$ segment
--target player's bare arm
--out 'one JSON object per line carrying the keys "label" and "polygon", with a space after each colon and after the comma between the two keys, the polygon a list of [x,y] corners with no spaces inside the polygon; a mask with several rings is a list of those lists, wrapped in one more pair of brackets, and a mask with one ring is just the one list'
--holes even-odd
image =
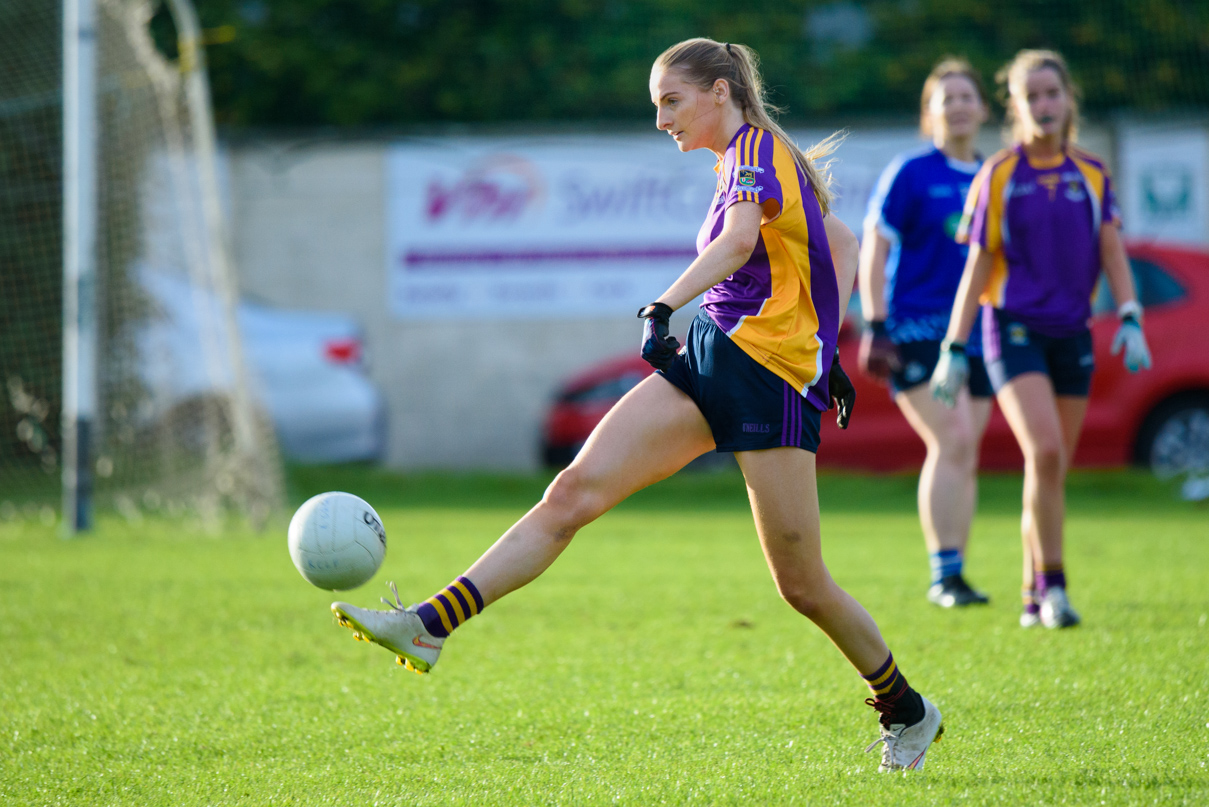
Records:
{"label": "player's bare arm", "polygon": [[954,303],[952,314],[945,341],[964,343],[967,339],[972,328],[979,306],[979,298],[990,276],[992,257],[977,244],[971,244],[970,251]]}
{"label": "player's bare arm", "polygon": [[861,246],[859,262],[859,287],[863,316],[867,322],[884,321],[887,315],[885,296],[885,266],[890,247],[890,241],[878,231],[874,225],[866,228]]}
{"label": "player's bare arm", "polygon": [[1126,253],[1120,237],[1118,226],[1113,222],[1105,222],[1101,227],[1099,239],[1102,267],[1114,299],[1119,306],[1131,302],[1136,302],[1136,292]]}
{"label": "player's bare arm", "polygon": [[709,244],[685,271],[657,301],[677,310],[742,267],[751,255],[759,239],[759,230],[764,214],[762,206],[754,202],[737,202],[727,209],[721,234],[718,238]]}
{"label": "player's bare arm", "polygon": [[839,310],[842,316],[847,310],[852,290],[857,274],[860,248],[858,240],[850,228],[834,215],[830,214],[823,219],[835,271],[839,296]]}

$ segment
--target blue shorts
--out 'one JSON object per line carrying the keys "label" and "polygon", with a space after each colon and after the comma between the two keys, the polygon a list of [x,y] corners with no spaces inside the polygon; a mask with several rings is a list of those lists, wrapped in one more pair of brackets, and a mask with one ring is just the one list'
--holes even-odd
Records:
{"label": "blue shorts", "polygon": [[1011,379],[1026,373],[1035,372],[1049,375],[1055,394],[1061,396],[1088,397],[1094,364],[1093,344],[1090,330],[1086,329],[1075,335],[1063,337],[1052,337],[1041,334],[1000,309],[988,309],[983,312],[983,346],[988,374],[996,392],[1000,391]]}
{"label": "blue shorts", "polygon": [[691,323],[685,345],[670,367],[658,373],[692,398],[710,425],[718,452],[734,452],[794,446],[816,453],[820,442],[821,413],[788,383],[753,359],[737,345],[702,310]]}
{"label": "blue shorts", "polygon": [[[890,387],[892,395],[908,391],[929,381],[939,359],[941,340],[921,340],[901,343],[896,345],[900,361],[900,370],[891,374]],[[978,355],[967,355],[970,370],[968,382],[969,393],[973,397],[989,398],[994,394],[983,357]]]}

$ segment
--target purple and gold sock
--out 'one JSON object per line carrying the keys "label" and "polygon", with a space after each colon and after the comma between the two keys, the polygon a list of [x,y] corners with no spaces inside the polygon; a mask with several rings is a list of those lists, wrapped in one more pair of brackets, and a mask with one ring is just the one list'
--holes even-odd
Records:
{"label": "purple and gold sock", "polygon": [[1035,615],[1040,613],[1040,609],[1038,599],[1038,594],[1035,588],[1023,588],[1021,593],[1023,606],[1026,613]]}
{"label": "purple and gold sock", "polygon": [[483,599],[474,584],[467,577],[459,576],[454,582],[418,606],[417,612],[429,633],[435,637],[447,637],[455,629],[484,608]]}
{"label": "purple and gold sock", "polygon": [[882,724],[901,723],[912,725],[922,719],[924,711],[921,698],[909,685],[890,653],[885,663],[874,672],[862,677],[873,692],[874,698],[869,703],[882,714]]}
{"label": "purple and gold sock", "polygon": [[1064,568],[1062,564],[1044,567],[1042,569],[1035,572],[1035,588],[1040,592],[1044,592],[1047,588],[1055,587],[1066,588],[1066,580],[1064,572]]}
{"label": "purple and gold sock", "polygon": [[908,687],[907,681],[898,668],[891,652],[884,664],[871,674],[862,676],[873,693],[875,699],[882,701],[896,701]]}

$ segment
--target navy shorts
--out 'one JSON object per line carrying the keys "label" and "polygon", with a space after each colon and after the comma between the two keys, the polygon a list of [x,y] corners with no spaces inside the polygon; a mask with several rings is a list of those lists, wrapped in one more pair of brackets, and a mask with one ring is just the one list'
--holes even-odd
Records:
{"label": "navy shorts", "polygon": [[1041,334],[1000,309],[988,309],[983,312],[983,347],[989,377],[997,393],[1012,379],[1026,373],[1034,372],[1046,374],[1050,377],[1056,396],[1088,397],[1094,364],[1093,344],[1090,330],[1086,329],[1075,335],[1063,337],[1052,337]]}
{"label": "navy shorts", "polygon": [[734,452],[794,446],[816,453],[820,442],[821,413],[788,383],[753,359],[737,345],[702,310],[691,323],[685,346],[667,370],[659,371],[661,375],[692,398],[710,425],[718,452]]}
{"label": "navy shorts", "polygon": [[[929,381],[939,359],[941,340],[921,340],[901,343],[896,345],[900,361],[900,370],[891,374],[890,387],[892,395],[908,391]],[[983,358],[977,355],[968,355],[969,371],[968,387],[971,397],[991,398],[994,393]]]}

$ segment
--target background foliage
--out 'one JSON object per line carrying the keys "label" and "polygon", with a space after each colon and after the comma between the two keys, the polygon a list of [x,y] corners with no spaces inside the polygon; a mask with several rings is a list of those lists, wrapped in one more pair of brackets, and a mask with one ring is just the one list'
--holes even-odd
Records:
{"label": "background foliage", "polygon": [[[389,125],[446,122],[645,120],[649,114],[646,87],[650,63],[659,52],[680,39],[701,35],[749,44],[761,54],[777,101],[788,108],[789,119],[820,115],[901,113],[915,110],[922,78],[941,53],[965,54],[989,77],[1020,47],[1053,47],[1068,56],[1092,111],[1209,108],[1209,4],[1195,0],[1005,0],[873,0],[863,3],[808,0],[734,2],[730,0],[457,0],[196,0],[202,22],[222,44],[209,49],[213,88],[220,122],[244,126]],[[161,11],[160,28],[167,32],[166,12]]]}

